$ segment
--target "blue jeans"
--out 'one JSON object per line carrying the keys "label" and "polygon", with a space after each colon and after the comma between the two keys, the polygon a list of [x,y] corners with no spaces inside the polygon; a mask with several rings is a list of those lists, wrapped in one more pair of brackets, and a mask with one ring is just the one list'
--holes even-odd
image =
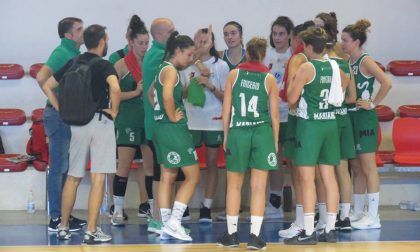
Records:
{"label": "blue jeans", "polygon": [[49,153],[50,157],[47,188],[49,207],[49,214],[51,218],[56,218],[61,216],[61,211],[62,189],[67,175],[69,164],[69,150],[71,134],[70,126],[63,122],[58,112],[53,108],[49,106],[46,106],[44,112],[44,127],[49,140]]}

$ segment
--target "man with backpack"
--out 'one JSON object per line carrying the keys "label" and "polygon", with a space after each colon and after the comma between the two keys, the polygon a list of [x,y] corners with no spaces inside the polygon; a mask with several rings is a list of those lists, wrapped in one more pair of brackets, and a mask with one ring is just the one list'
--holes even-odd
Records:
{"label": "man with backpack", "polygon": [[[43,122],[45,127],[45,134],[47,135],[49,144],[49,163],[47,191],[48,195],[49,211],[50,220],[48,227],[48,231],[56,232],[61,221],[61,205],[63,184],[66,178],[69,164],[68,155],[71,134],[70,133],[70,128],[66,123],[61,120],[58,111],[56,111],[48,100],[44,112]],[[83,20],[73,17],[67,17],[58,22],[58,33],[61,40],[60,45],[53,50],[47,61],[42,67],[37,75],[37,81],[42,89],[48,78],[58,71],[71,59],[80,54],[79,48],[83,43]],[[80,230],[82,225],[86,225],[86,221],[71,216],[70,221],[70,230],[75,231]],[[42,146],[44,143],[36,143]],[[36,126],[42,126],[41,123]],[[32,133],[36,135],[37,131]]]}
{"label": "man with backpack", "polygon": [[[103,26],[97,25],[91,25],[84,31],[83,36],[87,52],[70,61],[47,81],[43,88],[53,107],[59,112],[62,119],[70,125],[72,135],[70,145],[69,171],[62,195],[62,218],[58,229],[57,238],[63,240],[70,239],[69,220],[70,214],[75,202],[77,188],[85,174],[89,159],[91,164],[91,186],[88,205],[88,222],[83,242],[89,244],[108,242],[113,238],[109,235],[104,233],[97,225],[97,221],[104,194],[104,182],[106,173],[116,173],[116,145],[113,120],[118,112],[121,92],[119,86],[117,74],[113,66],[108,61],[100,59],[106,55],[108,46],[108,37]],[[58,98],[52,90],[59,86],[60,92]]]}

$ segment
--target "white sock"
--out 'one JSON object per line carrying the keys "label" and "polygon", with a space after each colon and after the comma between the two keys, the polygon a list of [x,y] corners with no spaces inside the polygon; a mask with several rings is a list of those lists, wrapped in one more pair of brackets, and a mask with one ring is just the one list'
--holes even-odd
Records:
{"label": "white sock", "polygon": [[337,214],[338,213],[332,213],[328,212],[327,215],[326,230],[327,234],[330,230],[335,230],[335,225]]}
{"label": "white sock", "polygon": [[161,219],[163,224],[167,224],[165,223],[170,219],[172,211],[171,209],[167,208],[160,208]]}
{"label": "white sock", "polygon": [[233,234],[233,233],[237,232],[238,218],[240,216],[232,216],[226,215],[227,219],[227,223],[228,231],[229,234]]}
{"label": "white sock", "polygon": [[270,190],[270,194],[275,194],[273,195],[280,196],[281,198],[282,194],[282,190]]}
{"label": "white sock", "polygon": [[327,208],[326,203],[318,203],[319,215],[319,222],[325,224],[327,223]]}
{"label": "white sock", "polygon": [[353,194],[354,210],[358,215],[364,211],[365,201],[366,195],[364,194]]}
{"label": "white sock", "polygon": [[339,204],[340,214],[340,220],[344,220],[345,218],[349,217],[350,209],[350,205],[352,204],[348,203],[341,203]]}
{"label": "white sock", "polygon": [[181,222],[183,215],[187,207],[187,205],[181,202],[177,201],[175,201],[174,204],[171,216],[171,219],[173,219],[177,221]]}
{"label": "white sock", "polygon": [[378,215],[379,199],[379,192],[375,193],[368,193],[368,212],[371,217],[375,217]]}
{"label": "white sock", "polygon": [[250,233],[256,235],[258,237],[260,233],[261,227],[263,220],[263,216],[251,216],[251,224]]}
{"label": "white sock", "polygon": [[304,218],[303,205],[299,204],[296,204],[296,223],[299,227],[303,229],[304,227]]}
{"label": "white sock", "polygon": [[210,209],[213,201],[213,199],[207,198],[205,198],[203,204],[203,206]]}
{"label": "white sock", "polygon": [[124,198],[126,197],[116,196],[114,194],[113,198],[114,204],[114,212],[118,212],[123,213]]}
{"label": "white sock", "polygon": [[152,199],[148,199],[148,201],[150,208],[150,212],[153,216],[152,212],[153,214],[153,208],[154,204],[153,206],[154,200]]}
{"label": "white sock", "polygon": [[312,234],[314,231],[314,220],[315,214],[313,213],[304,213],[304,224],[305,234],[308,236],[312,235]]}

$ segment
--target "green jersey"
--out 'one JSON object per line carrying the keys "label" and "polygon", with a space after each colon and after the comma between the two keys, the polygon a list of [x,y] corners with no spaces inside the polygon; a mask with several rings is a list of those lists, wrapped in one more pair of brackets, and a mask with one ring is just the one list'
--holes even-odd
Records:
{"label": "green jersey", "polygon": [[231,115],[230,128],[234,128],[253,127],[264,124],[270,124],[271,120],[269,114],[269,109],[268,105],[269,99],[268,93],[266,87],[266,79],[269,73],[247,71],[245,70],[238,70],[238,75],[232,87],[232,110]]}
{"label": "green jersey", "polygon": [[[115,127],[118,128],[130,127],[135,128],[144,128],[144,108],[142,96],[137,96],[127,100],[121,101],[119,109],[119,112],[115,121]],[[127,92],[135,90],[137,86],[136,82],[129,71],[120,81],[120,86],[121,92]]]}
{"label": "green jersey", "polygon": [[[363,61],[368,55],[369,54],[364,53],[351,65],[355,79],[356,87],[357,99],[369,100],[372,98],[374,82],[375,80],[374,76],[365,76],[365,75],[361,73],[360,69]],[[355,105],[349,106],[349,109],[355,110]]]}
{"label": "green jersey", "polygon": [[[154,110],[154,120],[158,122],[165,123],[173,123],[169,119],[164,107],[163,98],[163,84],[160,79],[160,75],[163,69],[167,67],[175,67],[169,62],[165,61],[159,66],[158,73],[155,78],[154,93],[154,103],[155,101]],[[175,85],[173,92],[174,101],[175,105],[175,109],[180,109],[184,114],[184,118],[177,122],[176,124],[186,124],[187,122],[186,114],[183,102],[183,86],[180,77],[179,72],[177,72],[177,82]]]}
{"label": "green jersey", "polygon": [[333,71],[329,60],[310,60],[309,62],[313,67],[315,71],[315,75],[311,81],[304,85],[301,96],[298,103],[297,116],[310,121],[317,120],[315,121],[324,120],[335,120],[335,108],[331,105],[328,102],[329,93],[331,85]]}
{"label": "green jersey", "polygon": [[[351,80],[351,69],[349,64],[348,61],[338,57],[332,57],[329,59],[336,61],[341,71],[342,70]],[[336,115],[347,115],[347,107],[344,103],[344,100],[342,106],[338,107],[335,108]]]}
{"label": "green jersey", "polygon": [[242,49],[242,58],[238,64],[235,64],[237,65],[231,63],[229,58],[228,57],[228,50],[226,50],[224,51],[222,59],[228,64],[229,70],[231,70],[236,69],[239,64],[245,62],[246,60],[246,50],[244,49]]}

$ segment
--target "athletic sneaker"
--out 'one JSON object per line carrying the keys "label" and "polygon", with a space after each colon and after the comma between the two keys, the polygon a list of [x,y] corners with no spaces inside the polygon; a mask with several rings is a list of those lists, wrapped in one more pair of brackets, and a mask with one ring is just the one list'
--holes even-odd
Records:
{"label": "athletic sneaker", "polygon": [[148,214],[151,210],[150,208],[150,204],[147,202],[143,203],[142,202],[139,206],[138,212],[137,216],[143,218],[147,218]]}
{"label": "athletic sneaker", "polygon": [[71,215],[70,214],[69,222],[71,222],[76,225],[85,226],[87,223],[87,221],[82,219],[77,218]]}
{"label": "athletic sneaker", "polygon": [[199,222],[202,223],[212,223],[211,213],[211,209],[208,208],[204,206],[203,205],[200,209]]}
{"label": "athletic sneaker", "polygon": [[349,216],[350,222],[354,222],[359,220],[363,218],[366,213],[365,212],[361,212],[351,211]]}
{"label": "athletic sneaker", "polygon": [[310,236],[306,235],[305,230],[302,230],[299,234],[291,238],[288,238],[284,240],[284,243],[288,245],[316,245],[318,241],[317,238],[315,230]]}
{"label": "athletic sneaker", "polygon": [[84,236],[83,243],[88,244],[95,244],[104,242],[108,242],[112,240],[112,238],[110,235],[106,234],[98,227],[96,227],[96,232],[86,231]]}
{"label": "athletic sneaker", "polygon": [[335,224],[335,228],[337,231],[346,232],[351,232],[352,230],[351,223],[349,217],[347,217],[343,220],[342,220],[339,218],[337,222]]}
{"label": "athletic sneaker", "polygon": [[315,230],[318,231],[322,230],[326,228],[326,223],[319,221],[318,221],[315,226]]}
{"label": "athletic sneaker", "polygon": [[187,221],[191,220],[190,211],[189,213],[189,209],[188,206],[184,212],[182,219],[182,221]]}
{"label": "athletic sneaker", "polygon": [[262,250],[266,249],[266,242],[260,237],[262,236],[257,236],[254,234],[250,234],[247,246],[247,249],[254,250]]}
{"label": "athletic sneaker", "polygon": [[147,231],[150,232],[155,233],[160,235],[162,232],[163,223],[159,221],[152,218],[149,219],[148,220],[148,224]]}
{"label": "athletic sneaker", "polygon": [[[57,232],[60,224],[61,222],[61,218],[51,218],[48,227],[48,231],[53,232]],[[70,222],[69,220],[69,230],[70,232],[74,232],[78,231],[82,229],[82,226],[78,224],[74,223],[76,222]]]}
{"label": "athletic sneaker", "polygon": [[63,226],[62,227],[60,223],[58,226],[57,234],[56,236],[58,240],[69,240],[71,238],[71,234],[69,228],[70,227]]}
{"label": "athletic sneaker", "polygon": [[171,219],[163,225],[161,237],[167,235],[168,235],[180,240],[187,241],[192,241],[192,238],[186,232],[184,228],[179,221],[175,221]]}
{"label": "athletic sneaker", "polygon": [[367,213],[364,217],[359,220],[355,222],[351,222],[351,227],[357,229],[377,229],[381,228],[379,213],[376,217],[372,217],[368,214]]}
{"label": "athletic sneaker", "polygon": [[319,235],[318,240],[321,242],[335,243],[337,242],[336,231],[337,230],[331,230],[327,233],[325,229],[324,230],[323,229]]}
{"label": "athletic sneaker", "polygon": [[111,224],[114,226],[121,226],[125,225],[125,223],[124,218],[122,213],[118,211],[116,211],[113,214],[112,218],[111,216]]}
{"label": "athletic sneaker", "polygon": [[300,227],[295,223],[297,222],[293,222],[289,228],[288,229],[280,230],[278,233],[279,236],[283,238],[291,238],[299,234],[299,233],[304,229]]}
{"label": "athletic sneaker", "polygon": [[264,219],[266,220],[273,219],[280,219],[284,218],[284,214],[283,210],[281,206],[278,208],[274,207],[270,202],[268,202],[265,209]]}
{"label": "athletic sneaker", "polygon": [[[111,205],[110,209],[109,210],[109,218],[112,218],[114,211],[115,208],[114,205]],[[128,219],[128,215],[126,214],[124,209],[123,208],[123,213],[124,221],[127,221]]]}
{"label": "athletic sneaker", "polygon": [[230,234],[226,232],[222,237],[218,239],[216,244],[219,246],[228,247],[238,247],[239,245],[239,241],[238,234],[237,232]]}

